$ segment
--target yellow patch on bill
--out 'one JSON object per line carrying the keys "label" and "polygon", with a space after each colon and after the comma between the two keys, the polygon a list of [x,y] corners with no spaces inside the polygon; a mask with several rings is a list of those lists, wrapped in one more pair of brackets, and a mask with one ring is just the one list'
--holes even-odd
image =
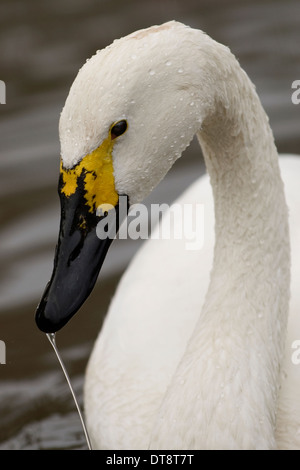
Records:
{"label": "yellow patch on bill", "polygon": [[84,196],[89,207],[89,212],[94,212],[101,204],[110,204],[114,206],[118,203],[118,195],[115,189],[113,171],[112,152],[114,142],[109,135],[98,148],[86,156],[72,169],[64,169],[61,162],[60,170],[63,180],[63,185],[61,191],[68,197],[75,193],[78,185],[78,178],[82,175],[85,189]]}

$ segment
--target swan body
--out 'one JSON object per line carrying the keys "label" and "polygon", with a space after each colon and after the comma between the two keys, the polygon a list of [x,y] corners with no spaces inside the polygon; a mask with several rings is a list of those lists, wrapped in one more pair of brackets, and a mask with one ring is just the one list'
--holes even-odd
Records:
{"label": "swan body", "polygon": [[[161,180],[196,134],[202,149],[209,176],[197,181],[177,202],[204,203],[204,246],[198,251],[186,250],[186,240],[148,241],[132,262],[120,284],[90,359],[85,381],[85,408],[88,427],[94,448],[115,449],[269,449],[299,446],[300,407],[298,398],[299,370],[290,360],[292,335],[300,331],[296,313],[300,295],[294,294],[298,265],[293,263],[292,297],[289,316],[290,282],[290,243],[287,206],[275,144],[268,120],[250,80],[228,48],[214,41],[202,32],[176,22],[171,22],[131,34],[94,55],[81,69],[72,86],[60,119],[61,163],[60,191],[62,206],[62,222],[53,275],[37,312],[37,324],[45,331],[56,331],[74,314],[90,291],[103,258],[102,246],[93,237],[95,200],[117,208],[118,195],[126,194],[130,205],[141,202]],[[295,184],[300,160],[291,157],[283,160],[282,166],[288,201],[299,210],[299,196]],[[291,219],[293,262],[297,259],[297,220]],[[100,217],[108,217],[106,208]],[[289,317],[289,334],[285,342]],[[90,256],[91,249],[98,257]]]}

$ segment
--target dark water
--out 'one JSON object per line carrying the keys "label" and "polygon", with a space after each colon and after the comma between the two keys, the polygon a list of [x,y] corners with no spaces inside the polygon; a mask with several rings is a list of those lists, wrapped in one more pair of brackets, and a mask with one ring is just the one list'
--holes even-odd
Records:
{"label": "dark water", "polygon": [[[0,339],[6,342],[7,364],[0,366],[0,449],[84,449],[85,445],[79,421],[68,390],[48,341],[36,328],[34,322],[34,311],[51,271],[59,220],[59,205],[56,191],[58,170],[59,147],[57,128],[58,118],[69,88],[79,68],[89,56],[115,39],[138,29],[174,19],[204,30],[214,38],[230,47],[254,82],[269,115],[280,152],[300,152],[300,105],[296,106],[291,103],[291,83],[300,77],[300,1],[270,1],[154,0],[150,2],[142,0],[53,0],[46,2],[35,0],[0,0],[0,79],[5,81],[7,88],[6,105],[0,105],[1,236],[0,293]],[[84,372],[88,357],[119,278],[140,243],[127,241],[117,241],[110,252],[95,291],[80,312],[58,336],[57,340],[81,403]],[[171,202],[202,170],[198,147],[195,141],[156,191],[151,200],[157,202]]]}

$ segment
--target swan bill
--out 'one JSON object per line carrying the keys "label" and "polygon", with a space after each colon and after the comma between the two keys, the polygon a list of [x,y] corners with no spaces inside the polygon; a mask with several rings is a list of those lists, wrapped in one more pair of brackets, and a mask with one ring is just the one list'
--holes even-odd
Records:
{"label": "swan bill", "polygon": [[[125,197],[127,207],[120,212],[119,198],[111,204],[106,203],[99,206],[97,210],[92,210],[87,197],[86,170],[82,169],[81,173],[76,178],[76,189],[66,193],[66,182],[62,170],[59,181],[59,191],[61,206],[61,217],[58,241],[55,254],[53,272],[50,280],[46,287],[35,316],[36,323],[39,329],[47,333],[53,333],[62,328],[79,309],[92,291],[109,248],[119,228],[121,221],[127,216],[128,208],[128,198]],[[105,236],[100,237],[97,228],[99,221],[105,229]],[[114,216],[110,217],[112,211]],[[102,206],[105,209],[99,210]]]}

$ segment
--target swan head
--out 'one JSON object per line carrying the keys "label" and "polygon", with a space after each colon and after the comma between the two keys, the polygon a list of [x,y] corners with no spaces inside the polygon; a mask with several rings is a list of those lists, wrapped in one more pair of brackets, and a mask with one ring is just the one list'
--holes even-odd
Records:
{"label": "swan head", "polygon": [[[96,231],[98,222],[107,216],[111,208],[118,212],[120,195],[126,195],[128,206],[143,200],[161,180],[192,139],[201,126],[204,103],[200,96],[201,56],[195,61],[201,45],[205,48],[206,34],[176,22],[170,22],[163,25],[142,30],[116,41],[107,48],[97,52],[80,70],[71,88],[61,115],[59,127],[61,147],[61,161],[59,187],[61,202],[61,224],[52,277],[47,286],[36,315],[37,324],[42,331],[53,332],[61,328],[80,307],[93,288],[111,240],[99,240]],[[201,97],[207,96],[204,90]]]}
{"label": "swan head", "polygon": [[194,64],[195,57],[191,50],[199,35],[206,36],[201,31],[197,31],[173,21],[162,25],[137,32],[116,41],[105,49],[99,51],[85,63],[79,72],[72,86],[60,119],[61,156],[64,168],[71,169],[108,138],[113,125],[124,120],[128,123],[126,132],[114,141],[112,154],[115,186],[118,193],[128,195],[130,204],[142,201],[152,190],[163,177],[189,143],[200,126],[201,120],[197,97],[199,93],[199,72]]}

